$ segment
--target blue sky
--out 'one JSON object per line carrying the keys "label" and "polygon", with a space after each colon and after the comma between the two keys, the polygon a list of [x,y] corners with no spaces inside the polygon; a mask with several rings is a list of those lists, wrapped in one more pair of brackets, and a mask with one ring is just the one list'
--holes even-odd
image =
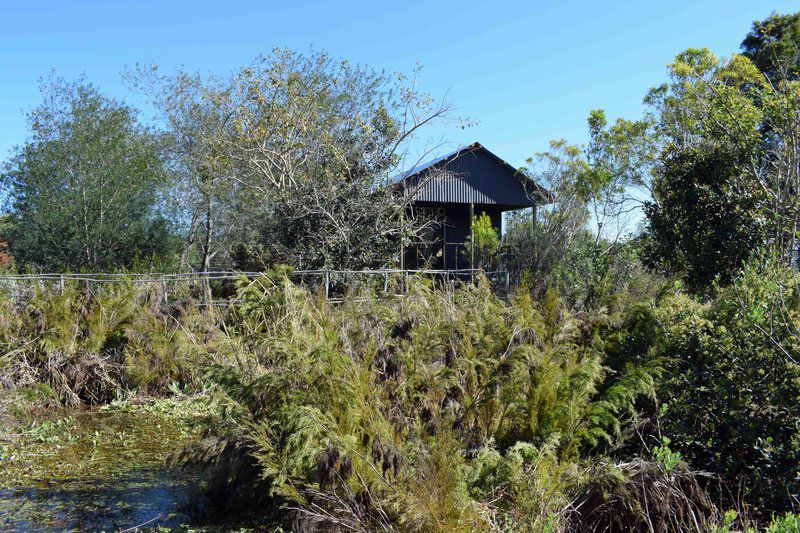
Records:
{"label": "blue sky", "polygon": [[279,45],[306,52],[310,47],[377,68],[407,72],[419,63],[423,66],[421,86],[437,98],[447,94],[461,115],[479,122],[470,129],[441,129],[430,133],[458,145],[477,140],[514,165],[522,165],[527,157],[545,148],[549,139],[564,138],[577,143],[586,142],[586,116],[591,109],[605,108],[610,118],[640,116],[641,100],[647,89],[665,80],[665,67],[678,52],[690,46],[706,46],[722,56],[735,52],[753,20],[765,18],[772,10],[784,13],[800,9],[796,1],[636,2],[604,3],[585,1],[539,2],[422,2],[200,1],[0,1],[0,158],[26,138],[24,112],[38,102],[37,79],[53,69],[70,79],[83,73],[106,93],[123,99],[127,93],[119,72],[137,62],[154,63],[167,70],[177,67],[224,74]]}

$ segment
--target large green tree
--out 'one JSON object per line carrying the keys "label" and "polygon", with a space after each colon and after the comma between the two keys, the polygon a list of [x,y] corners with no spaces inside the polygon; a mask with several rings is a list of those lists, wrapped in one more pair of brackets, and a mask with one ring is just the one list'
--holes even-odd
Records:
{"label": "large green tree", "polygon": [[644,260],[664,273],[682,273],[691,290],[700,292],[718,278],[726,284],[765,238],[765,228],[758,213],[760,189],[753,187],[738,187],[743,181],[735,155],[715,147],[690,147],[681,149],[673,147],[665,156],[656,173],[653,184],[654,201],[645,206],[648,232],[644,242]]}
{"label": "large green tree", "polygon": [[800,95],[797,82],[784,77],[771,81],[747,58],[738,54],[721,60],[706,49],[690,49],[677,56],[670,68],[670,81],[650,91],[647,97],[649,127],[643,130],[656,157],[648,169],[652,198],[646,205],[647,260],[651,265],[666,273],[682,275],[695,290],[702,291],[713,279],[729,280],[754,250],[762,246],[775,246],[790,262],[797,247],[798,209],[798,133],[800,129],[797,112]]}
{"label": "large green tree", "polygon": [[159,139],[138,122],[136,112],[127,105],[103,96],[94,86],[80,81],[72,84],[56,77],[42,83],[42,102],[28,114],[29,137],[3,168],[3,176],[12,215],[11,245],[14,256],[23,263],[50,270],[71,269],[110,269],[129,266],[138,258],[163,258],[173,251],[169,225],[159,213],[161,202],[160,191],[167,178],[160,153]]}
{"label": "large green tree", "polygon": [[679,54],[669,68],[669,80],[647,93],[644,118],[634,121],[621,119],[608,128],[601,112],[590,116],[590,166],[600,179],[615,182],[644,202],[645,224],[645,260],[659,271],[684,277],[695,290],[703,292],[713,279],[730,280],[754,250],[766,247],[775,249],[787,263],[796,262],[800,224],[800,86],[798,82],[798,56],[800,14],[774,15],[763,21],[756,21],[742,44],[743,54],[720,59],[706,49],[689,49]]}

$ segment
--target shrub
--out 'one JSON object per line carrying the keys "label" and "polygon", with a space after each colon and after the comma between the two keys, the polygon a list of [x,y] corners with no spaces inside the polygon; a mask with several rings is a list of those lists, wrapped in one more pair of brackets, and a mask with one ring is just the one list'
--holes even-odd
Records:
{"label": "shrub", "polygon": [[793,359],[798,347],[795,331],[799,321],[797,298],[789,283],[793,275],[784,272],[784,284],[752,266],[732,286],[719,290],[714,300],[704,304],[679,294],[665,299],[654,314],[661,327],[653,350],[670,360],[667,377],[659,387],[659,395],[665,406],[662,428],[673,444],[692,464],[720,474],[734,493],[742,490],[755,515],[761,517],[788,509],[799,496],[798,469],[800,462],[800,369]]}
{"label": "shrub", "polygon": [[161,294],[141,285],[126,282],[104,284],[93,288],[76,281],[67,281],[62,288],[56,283],[42,283],[32,287],[28,295],[11,295],[8,288],[0,293],[0,346],[4,355],[0,360],[0,381],[6,389],[22,389],[46,384],[59,404],[74,406],[81,403],[96,404],[109,402],[125,392],[134,391],[150,394],[165,393],[168,384],[174,381],[186,383],[194,380],[192,360],[195,346],[202,343],[206,317],[202,319],[196,307],[188,304],[167,309],[161,307]]}
{"label": "shrub", "polygon": [[429,280],[413,279],[407,294],[378,298],[364,292],[336,306],[292,284],[282,273],[272,273],[242,284],[231,320],[209,358],[209,384],[217,389],[224,416],[201,447],[184,450],[176,460],[249,467],[227,469],[225,489],[269,498],[270,509],[283,504],[285,523],[299,527],[398,528],[413,530],[452,530],[554,526],[585,479],[582,461],[613,440],[633,412],[637,397],[653,394],[655,366],[629,365],[612,374],[604,367],[602,349],[550,291],[542,302],[535,302],[527,292],[520,291],[508,302],[492,295],[486,282],[455,288],[437,287]]}

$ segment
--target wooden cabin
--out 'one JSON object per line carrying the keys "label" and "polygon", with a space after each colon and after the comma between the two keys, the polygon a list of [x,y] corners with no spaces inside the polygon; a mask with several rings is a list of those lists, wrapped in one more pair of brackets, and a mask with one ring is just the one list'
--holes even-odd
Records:
{"label": "wooden cabin", "polygon": [[502,234],[502,214],[507,211],[536,207],[546,202],[547,192],[523,173],[481,145],[476,142],[413,168],[397,178],[404,193],[412,198],[408,216],[427,222],[423,237],[403,250],[403,269],[423,268],[453,270],[474,268],[464,251],[468,249],[465,245],[470,237],[472,216],[486,213],[491,218],[493,226]]}

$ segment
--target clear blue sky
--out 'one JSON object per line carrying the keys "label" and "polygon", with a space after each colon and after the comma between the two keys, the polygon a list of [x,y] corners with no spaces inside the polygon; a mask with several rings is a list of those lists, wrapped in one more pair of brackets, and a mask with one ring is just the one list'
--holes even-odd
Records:
{"label": "clear blue sky", "polygon": [[136,62],[155,63],[168,70],[181,66],[191,70],[226,73],[279,45],[306,52],[311,46],[349,60],[392,71],[408,71],[418,63],[424,67],[420,85],[434,96],[448,95],[461,114],[480,122],[468,130],[453,129],[434,132],[459,145],[478,140],[517,167],[554,137],[581,143],[586,141],[586,116],[592,108],[605,108],[610,116],[639,117],[644,91],[665,79],[665,67],[678,52],[690,46],[706,46],[722,56],[735,52],[753,20],[800,9],[800,1],[756,0],[642,2],[561,1],[557,2],[441,2],[432,0],[407,2],[215,1],[27,1],[0,0],[0,158],[26,138],[24,112],[38,102],[37,79],[54,69],[69,79],[84,74],[108,94],[124,98],[127,92],[119,73]]}

